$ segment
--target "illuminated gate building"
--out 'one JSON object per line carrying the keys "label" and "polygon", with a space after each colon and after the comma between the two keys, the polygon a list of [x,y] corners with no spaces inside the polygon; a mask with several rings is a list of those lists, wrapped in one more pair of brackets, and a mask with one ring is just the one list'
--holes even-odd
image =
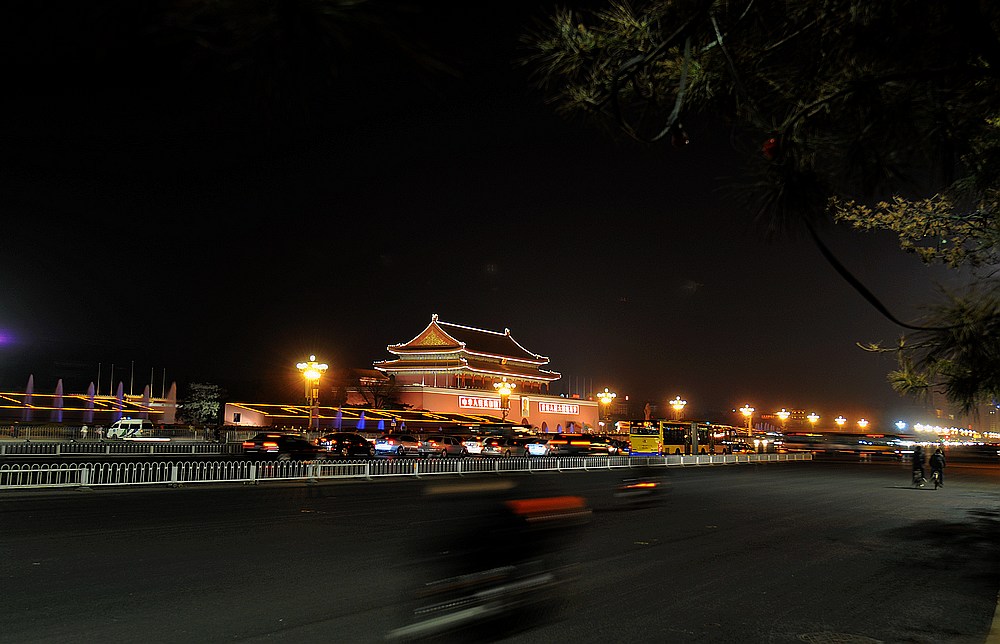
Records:
{"label": "illuminated gate building", "polygon": [[566,432],[596,430],[598,423],[598,402],[549,394],[551,384],[560,379],[561,374],[543,368],[550,360],[526,349],[511,336],[509,328],[500,333],[441,321],[435,313],[426,328],[408,342],[390,345],[386,348],[395,358],[374,363],[375,369],[395,379],[398,390],[398,400],[414,409],[451,413],[473,412],[503,415],[502,400],[494,384],[504,381],[513,385],[509,398],[507,419],[512,423],[548,432]]}

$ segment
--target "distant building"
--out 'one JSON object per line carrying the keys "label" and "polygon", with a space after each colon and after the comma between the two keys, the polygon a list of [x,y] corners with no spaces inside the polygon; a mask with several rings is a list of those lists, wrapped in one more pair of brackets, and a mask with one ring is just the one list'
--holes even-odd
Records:
{"label": "distant building", "polygon": [[452,413],[502,413],[501,399],[494,385],[504,379],[514,385],[509,401],[508,421],[547,432],[592,430],[597,427],[599,411],[597,401],[550,395],[550,386],[561,377],[560,373],[543,368],[549,363],[549,358],[528,350],[513,338],[509,329],[499,332],[440,321],[435,313],[426,327],[407,342],[388,345],[387,349],[396,358],[374,362],[375,369],[394,379],[398,389],[396,399],[414,409]]}
{"label": "distant building", "polygon": [[[409,341],[386,346],[395,358],[373,362],[374,370],[352,370],[351,387],[347,392],[329,392],[343,397],[344,407],[332,406],[326,399],[316,411],[320,428],[363,429],[367,431],[431,431],[436,429],[498,431],[518,426],[546,432],[581,432],[598,430],[598,401],[550,394],[550,385],[561,377],[560,373],[543,368],[549,363],[549,358],[530,351],[515,340],[508,330],[498,332],[444,322],[433,315],[429,324]],[[240,426],[307,427],[310,419],[309,406],[234,402],[225,404],[224,424]],[[507,419],[503,418],[502,400],[494,384],[505,378],[513,389],[509,397]]]}

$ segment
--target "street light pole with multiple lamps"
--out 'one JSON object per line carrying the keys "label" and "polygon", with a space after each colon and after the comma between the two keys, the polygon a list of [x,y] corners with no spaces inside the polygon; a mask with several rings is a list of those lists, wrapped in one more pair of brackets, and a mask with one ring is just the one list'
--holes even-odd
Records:
{"label": "street light pole with multiple lamps", "polygon": [[782,428],[782,432],[784,433],[786,426],[786,422],[790,415],[790,412],[789,412],[784,408],[774,414],[781,420]]}
{"label": "street light pole with multiple lamps", "polygon": [[609,412],[610,408],[610,404],[617,396],[616,392],[611,392],[606,386],[603,392],[599,392],[596,396],[600,402],[602,408],[604,421],[609,420],[610,416]]}
{"label": "street light pole with multiple lamps", "polygon": [[746,420],[747,429],[748,435],[752,435],[752,416],[756,409],[748,404],[743,405],[739,410]]}
{"label": "street light pole with multiple lamps", "polygon": [[310,355],[309,361],[297,363],[296,367],[301,373],[304,379],[305,389],[305,397],[310,409],[309,424],[310,429],[318,427],[319,415],[319,393],[320,389],[319,385],[322,375],[328,368],[328,364],[316,362],[316,355]]}
{"label": "street light pole with multiple lamps", "polygon": [[500,397],[502,416],[502,422],[505,422],[509,411],[509,401],[511,393],[516,387],[516,383],[508,382],[506,377],[503,377],[501,381],[493,383],[494,388],[497,390]]}
{"label": "street light pole with multiple lamps", "polygon": [[675,420],[679,420],[681,412],[687,404],[687,400],[682,400],[678,395],[674,399],[669,402],[670,406],[671,406],[675,413]]}

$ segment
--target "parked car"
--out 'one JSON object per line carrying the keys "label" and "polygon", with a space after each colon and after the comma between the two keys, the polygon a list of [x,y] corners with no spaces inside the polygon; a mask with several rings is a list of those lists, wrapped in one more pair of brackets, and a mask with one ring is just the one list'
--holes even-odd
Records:
{"label": "parked car", "polygon": [[481,455],[483,446],[483,438],[476,436],[468,436],[461,442],[469,455]]}
{"label": "parked car", "polygon": [[590,437],[590,446],[588,450],[589,453],[595,455],[614,455],[617,453],[618,449],[609,438],[603,436],[595,435]]}
{"label": "parked car", "polygon": [[377,439],[374,446],[376,454],[387,455],[403,456],[407,454],[416,455],[419,453],[420,441],[415,436],[407,434],[390,434]]}
{"label": "parked car", "polygon": [[443,435],[431,435],[421,441],[418,450],[419,455],[426,457],[433,456],[449,457],[450,456],[466,456],[468,452],[466,448],[458,437]]}
{"label": "parked car", "polygon": [[336,432],[324,435],[317,440],[317,445],[322,449],[331,454],[338,454],[345,458],[353,455],[370,456],[374,456],[375,452],[374,445],[364,437],[359,434],[342,432]]}
{"label": "parked car", "polygon": [[481,454],[484,456],[501,456],[505,457],[518,456],[528,456],[527,442],[532,439],[526,438],[489,437],[484,440]]}
{"label": "parked car", "polygon": [[629,441],[622,439],[612,438],[611,443],[615,446],[617,455],[629,455],[631,450]]}
{"label": "parked car", "polygon": [[592,440],[590,435],[578,434],[566,434],[564,433],[551,436],[548,443],[552,455],[565,456],[586,455],[591,453]]}
{"label": "parked car", "polygon": [[549,446],[549,439],[540,437],[538,438],[534,438],[528,441],[526,447],[529,456],[551,456],[551,449]]}
{"label": "parked car", "polygon": [[272,432],[266,432],[258,434],[242,443],[243,452],[247,456],[253,458],[265,458],[279,460],[306,460],[326,457],[326,452],[300,434]]}
{"label": "parked car", "polygon": [[752,445],[744,441],[727,441],[722,444],[721,448],[723,453],[734,454],[751,454],[757,451]]}
{"label": "parked car", "polygon": [[602,455],[627,455],[630,451],[630,446],[627,440],[624,440],[610,436],[595,435],[590,437],[591,443],[589,450],[591,454]]}

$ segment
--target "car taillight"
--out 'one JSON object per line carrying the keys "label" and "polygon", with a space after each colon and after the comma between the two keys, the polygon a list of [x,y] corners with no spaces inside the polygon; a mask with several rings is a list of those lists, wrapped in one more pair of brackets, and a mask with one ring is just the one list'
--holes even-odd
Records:
{"label": "car taillight", "polygon": [[249,449],[254,447],[254,445],[253,441],[244,441],[241,446],[245,449]]}
{"label": "car taillight", "polygon": [[266,449],[277,449],[279,445],[275,442],[264,442],[263,444],[263,448]]}
{"label": "car taillight", "polygon": [[570,441],[570,443],[568,444],[575,445],[588,445],[592,444],[588,441]]}

